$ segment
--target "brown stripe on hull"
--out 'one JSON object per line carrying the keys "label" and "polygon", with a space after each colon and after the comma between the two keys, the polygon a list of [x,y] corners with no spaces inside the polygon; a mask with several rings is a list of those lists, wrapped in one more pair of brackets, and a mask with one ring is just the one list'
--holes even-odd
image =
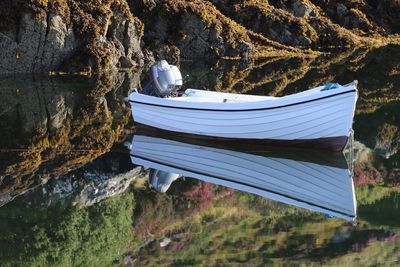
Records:
{"label": "brown stripe on hull", "polygon": [[153,127],[147,125],[136,123],[139,130],[151,133],[167,135],[174,136],[181,138],[187,138],[201,140],[205,140],[217,142],[220,142],[226,145],[234,145],[240,142],[244,142],[249,145],[257,145],[268,146],[285,147],[289,148],[291,147],[311,149],[328,150],[328,151],[339,152],[343,151],[348,141],[348,136],[329,137],[325,138],[309,139],[287,140],[263,139],[251,139],[233,138],[217,137],[193,134],[171,131]]}

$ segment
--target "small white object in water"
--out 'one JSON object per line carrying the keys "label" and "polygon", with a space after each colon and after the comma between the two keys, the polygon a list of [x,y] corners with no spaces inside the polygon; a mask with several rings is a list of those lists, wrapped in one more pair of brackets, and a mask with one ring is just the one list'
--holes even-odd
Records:
{"label": "small white object in water", "polygon": [[160,243],[160,247],[166,247],[171,241],[171,239],[169,238],[164,238]]}

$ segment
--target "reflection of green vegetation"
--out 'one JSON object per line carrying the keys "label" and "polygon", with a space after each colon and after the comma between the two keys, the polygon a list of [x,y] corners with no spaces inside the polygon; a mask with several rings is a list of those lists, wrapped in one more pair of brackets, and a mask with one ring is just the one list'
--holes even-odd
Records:
{"label": "reflection of green vegetation", "polygon": [[[398,238],[392,241],[386,242],[375,242],[371,243],[360,252],[349,253],[340,257],[331,259],[329,261],[325,261],[324,264],[330,266],[393,266],[397,265],[399,261],[400,247],[400,239]],[[320,264],[315,264],[316,266],[320,266]]]}
{"label": "reflection of green vegetation", "polygon": [[[174,240],[164,249],[156,242],[151,243],[132,256],[140,266],[145,264],[154,265],[166,264],[179,265],[198,264],[215,265],[227,263],[244,263],[254,265],[288,263],[295,261],[301,264],[314,265],[322,264],[347,265],[356,264],[358,260],[382,263],[384,254],[392,262],[396,260],[399,242],[397,228],[393,230],[398,214],[398,193],[395,188],[380,186],[357,188],[360,218],[357,228],[340,219],[327,219],[321,214],[278,203],[259,197],[241,192],[229,190],[222,187],[192,181],[184,192],[172,187],[173,194],[149,194],[144,192],[138,193],[140,202],[134,214],[131,193],[125,193],[88,208],[74,208],[25,206],[28,201],[17,200],[2,208],[0,216],[0,259],[4,266],[11,266],[25,264],[35,266],[97,266],[105,266],[121,260],[122,256],[136,245],[132,232],[144,238],[149,236],[159,239],[166,236]],[[386,217],[378,218],[384,212]]]}
{"label": "reflection of green vegetation", "polygon": [[30,207],[18,200],[17,200],[2,208],[0,214],[0,261],[2,266],[107,266],[120,259],[122,254],[132,246],[132,217],[133,207],[132,194],[126,193],[101,202],[93,206],[86,208],[39,207]]}
{"label": "reflection of green vegetation", "polygon": [[372,224],[384,226],[383,225],[399,227],[400,223],[399,219],[400,217],[400,191],[392,191],[387,194],[381,198],[369,204],[359,206],[358,211],[360,219],[367,221]]}
{"label": "reflection of green vegetation", "polygon": [[387,103],[399,101],[400,75],[400,66],[399,62],[400,52],[399,45],[390,45],[374,49],[361,48],[340,53],[324,54],[314,58],[284,58],[254,61],[250,63],[246,63],[234,61],[218,61],[211,64],[187,62],[182,62],[181,67],[183,74],[189,74],[188,86],[192,88],[199,87],[219,91],[281,96],[305,90],[309,88],[333,81],[345,84],[357,79],[359,80],[359,96],[357,114],[372,112]]}
{"label": "reflection of green vegetation", "polygon": [[[395,257],[396,250],[393,242],[398,242],[396,233],[379,226],[375,227],[362,219],[357,227],[353,227],[348,223],[339,219],[326,219],[323,215],[270,201],[266,199],[242,193],[228,194],[224,196],[223,192],[219,192],[214,201],[205,209],[187,219],[180,218],[173,223],[166,225],[162,234],[171,238],[173,242],[165,248],[153,245],[138,254],[138,262],[152,265],[167,264],[177,265],[182,264],[200,264],[215,265],[227,263],[265,264],[270,263],[287,263],[295,260],[299,263],[314,264],[339,262],[343,264],[355,263],[358,256],[368,258],[372,255],[377,255],[369,247],[374,247],[390,257]],[[365,198],[365,204],[369,199]]]}
{"label": "reflection of green vegetation", "polygon": [[356,193],[357,201],[358,205],[363,205],[363,206],[367,205],[371,205],[375,202],[389,195],[396,190],[389,187],[381,186],[359,186],[361,187],[356,187]]}

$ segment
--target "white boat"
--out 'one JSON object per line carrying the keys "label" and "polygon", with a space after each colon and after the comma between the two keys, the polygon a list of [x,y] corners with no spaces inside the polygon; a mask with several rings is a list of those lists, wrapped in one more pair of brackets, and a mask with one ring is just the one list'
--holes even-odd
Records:
{"label": "white boat", "polygon": [[236,151],[215,142],[206,144],[195,142],[189,142],[185,139],[174,140],[144,135],[135,135],[131,145],[131,159],[134,164],[153,169],[151,185],[157,190],[165,192],[173,182],[181,175],[251,193],[273,200],[352,221],[356,219],[356,200],[351,173],[342,154],[308,150],[287,150],[280,148],[272,148],[236,147]]}
{"label": "white boat", "polygon": [[340,152],[345,146],[351,131],[357,96],[357,81],[342,86],[329,84],[311,89],[298,93],[281,97],[259,96],[224,93],[193,89],[187,89],[180,97],[175,93],[182,84],[182,78],[179,71],[175,66],[170,66],[166,61],[161,61],[152,66],[152,80],[139,94],[136,90],[129,95],[128,100],[131,106],[133,118],[136,123],[176,133],[183,133],[201,137],[209,137],[229,139],[240,139],[261,140],[268,143],[319,147]]}

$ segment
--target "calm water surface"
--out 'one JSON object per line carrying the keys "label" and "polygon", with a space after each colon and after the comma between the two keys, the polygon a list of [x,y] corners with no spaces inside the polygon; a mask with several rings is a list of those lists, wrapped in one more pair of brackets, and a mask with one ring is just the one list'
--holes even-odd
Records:
{"label": "calm water surface", "polygon": [[[209,62],[182,61],[181,69],[186,78],[186,87],[253,94],[284,95],[332,81],[347,83],[357,78],[360,83],[360,94],[353,128],[355,132],[354,161],[351,165],[357,205],[356,225],[346,215],[353,197],[345,157],[320,152],[283,149],[276,151],[267,148],[227,146],[213,143],[192,143],[186,140],[171,140],[141,132],[135,133],[128,106],[122,101],[132,87],[139,87],[146,78],[141,69],[132,74],[122,73],[97,82],[75,77],[1,77],[0,134],[0,266],[135,266],[168,264],[175,265],[203,264],[207,265],[287,263],[314,265],[383,265],[392,266],[400,264],[400,60],[400,48],[386,47],[373,50],[359,50],[312,59],[286,59],[241,63],[229,61]],[[185,155],[183,160],[198,157],[194,178],[187,177],[163,183],[166,194],[149,188],[149,177],[154,171],[141,169],[132,163],[128,146],[133,139],[133,156],[145,142],[167,142],[176,149],[184,145],[203,149],[193,155]],[[231,161],[241,168],[241,172],[217,167],[211,176],[200,163],[204,153],[230,153],[231,158],[262,162],[259,167]],[[243,184],[247,177],[288,179],[298,187],[290,193],[276,194],[281,189],[263,184]],[[319,200],[312,199],[304,184],[296,180],[300,165],[308,169],[301,174],[313,179],[329,181],[330,185],[319,185]],[[340,187],[342,200],[340,205],[327,196],[338,193]],[[275,173],[265,173],[264,166],[277,168]],[[143,151],[153,158],[157,149]],[[168,147],[159,145],[160,152],[169,153]],[[170,163],[167,169],[161,162],[157,167],[172,171]],[[169,154],[170,158],[180,158],[184,154]],[[157,188],[157,183],[152,180],[153,187]]]}

